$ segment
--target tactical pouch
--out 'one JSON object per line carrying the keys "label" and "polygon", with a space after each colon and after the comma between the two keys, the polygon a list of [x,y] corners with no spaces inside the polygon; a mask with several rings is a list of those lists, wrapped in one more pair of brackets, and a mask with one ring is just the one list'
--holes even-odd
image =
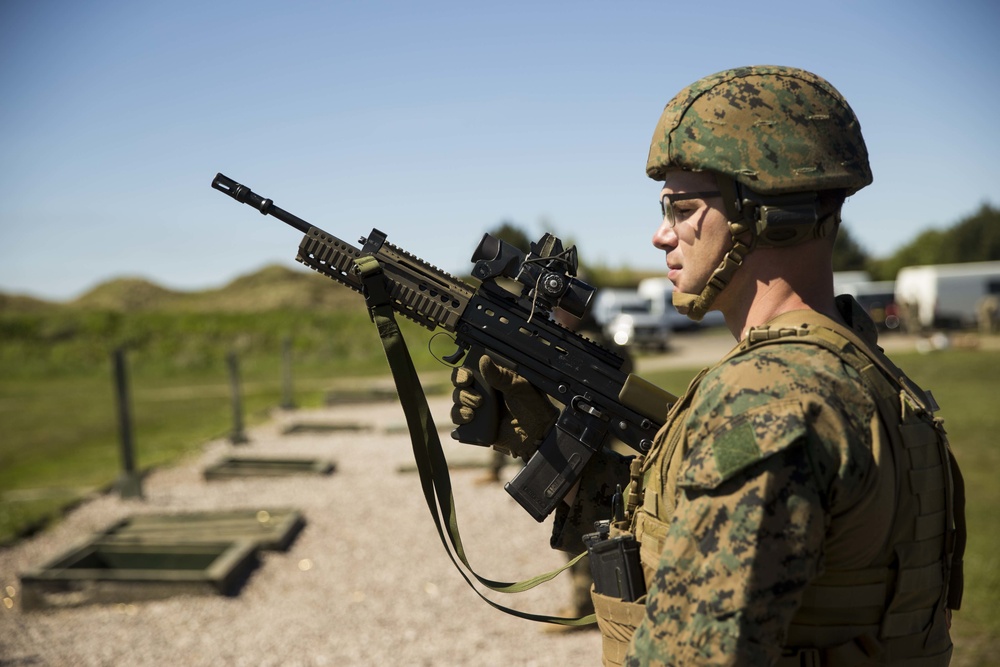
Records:
{"label": "tactical pouch", "polygon": [[602,595],[592,590],[592,596],[598,625],[602,635],[602,644],[603,664],[607,667],[617,667],[624,664],[626,653],[633,634],[645,615],[645,604],[641,602],[628,602]]}
{"label": "tactical pouch", "polygon": [[623,534],[610,538],[607,522],[598,522],[597,532],[585,535],[583,539],[588,551],[591,571],[594,582],[594,590],[599,594],[628,602],[633,602],[645,594],[645,583],[639,556],[639,543],[632,534]]}

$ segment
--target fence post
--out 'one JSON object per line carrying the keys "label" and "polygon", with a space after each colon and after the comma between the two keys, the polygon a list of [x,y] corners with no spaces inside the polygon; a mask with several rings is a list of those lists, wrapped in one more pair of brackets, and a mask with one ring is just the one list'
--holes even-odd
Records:
{"label": "fence post", "polygon": [[231,391],[233,420],[233,428],[229,439],[232,444],[242,444],[249,441],[244,431],[243,420],[243,412],[240,383],[239,364],[237,354],[232,350],[227,356],[227,363],[229,370],[229,374]]}
{"label": "fence post", "polygon": [[117,347],[112,354],[113,380],[117,402],[122,469],[115,486],[122,498],[142,498],[143,494],[142,489],[141,476],[136,472],[132,422],[125,355],[123,347]]}
{"label": "fence post", "polygon": [[282,409],[291,410],[295,409],[295,405],[293,396],[292,357],[292,341],[291,337],[285,337],[282,342],[283,391]]}

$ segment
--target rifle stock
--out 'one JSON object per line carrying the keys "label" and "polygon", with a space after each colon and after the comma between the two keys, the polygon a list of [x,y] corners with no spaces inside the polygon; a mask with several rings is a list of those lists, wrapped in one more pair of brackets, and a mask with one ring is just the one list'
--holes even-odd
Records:
{"label": "rifle stock", "polygon": [[[362,280],[354,270],[354,261],[369,254],[380,263],[393,310],[430,330],[442,329],[453,334],[459,349],[445,360],[453,364],[460,362],[473,373],[475,389],[487,397],[473,421],[454,430],[451,437],[469,444],[488,445],[496,439],[499,400],[478,371],[478,359],[484,354],[525,377],[536,388],[564,406],[557,421],[525,467],[506,486],[507,491],[539,522],[551,513],[579,477],[587,462],[611,435],[640,452],[648,451],[669,407],[677,398],[634,375],[622,372],[623,358],[549,319],[551,307],[563,307],[579,317],[585,312],[594,289],[574,277],[576,269],[575,247],[564,251],[560,240],[546,233],[526,257],[521,251],[487,234],[473,256],[473,275],[483,282],[476,288],[387,242],[385,234],[374,228],[358,248],[293,215],[220,173],[213,180],[212,187],[303,232],[296,260],[357,292],[363,292]],[[520,297],[497,285],[496,277],[514,278],[525,287]]]}

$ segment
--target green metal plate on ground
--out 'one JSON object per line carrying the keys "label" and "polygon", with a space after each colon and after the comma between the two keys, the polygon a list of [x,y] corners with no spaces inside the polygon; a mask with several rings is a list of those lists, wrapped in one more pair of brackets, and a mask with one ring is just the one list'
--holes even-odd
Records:
{"label": "green metal plate on ground", "polygon": [[398,395],[395,389],[387,388],[369,388],[358,390],[333,390],[328,392],[325,399],[326,405],[330,406],[389,401],[394,401],[398,399]]}
{"label": "green metal plate on ground", "polygon": [[119,543],[159,543],[164,544],[233,541],[249,541],[257,544],[260,549],[267,550],[286,551],[305,525],[304,517],[299,510],[267,508],[269,509],[216,511],[172,514],[141,514],[124,519],[100,534],[104,541]]}
{"label": "green metal plate on ground", "polygon": [[205,479],[214,480],[253,477],[271,477],[298,474],[315,474],[324,475],[332,473],[335,469],[335,465],[332,461],[317,459],[266,458],[243,457],[227,457],[205,469],[203,473]]}
{"label": "green metal plate on ground", "polygon": [[282,430],[282,434],[289,435],[308,433],[356,432],[371,430],[370,426],[362,424],[351,423],[299,422],[295,422],[288,425]]}
{"label": "green metal plate on ground", "polygon": [[253,541],[174,544],[129,544],[103,541],[100,536],[71,549],[40,567],[21,574],[22,608],[26,610],[45,608],[78,606],[88,604],[132,602],[164,598],[176,595],[236,594],[258,563],[257,546]]}

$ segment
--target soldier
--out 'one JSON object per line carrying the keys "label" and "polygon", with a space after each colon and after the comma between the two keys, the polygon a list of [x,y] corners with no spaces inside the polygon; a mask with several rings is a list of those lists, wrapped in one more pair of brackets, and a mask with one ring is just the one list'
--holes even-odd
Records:
{"label": "soldier", "polygon": [[[853,299],[833,294],[832,249],[844,199],[872,182],[867,151],[856,116],[839,92],[821,77],[795,68],[762,66],[727,70],[697,81],[668,102],[655,131],[645,171],[663,184],[660,194],[662,221],[652,241],[664,254],[677,308],[696,321],[710,310],[720,310],[738,345],[717,364],[699,374],[673,406],[649,453],[631,460],[604,449],[592,460],[578,486],[556,512],[552,545],[579,552],[581,535],[593,530],[593,521],[610,517],[614,485],[627,486],[624,517],[611,525],[611,535],[635,536],[647,594],[633,602],[593,594],[607,665],[947,665],[951,657],[950,610],[958,608],[961,595],[961,554],[965,541],[961,479],[931,400],[880,352],[873,323]],[[552,407],[522,378],[487,361],[481,363],[504,396],[510,422],[500,447],[529,456],[552,419]],[[468,379],[458,372],[454,421],[466,421],[482,398],[461,389]]]}
{"label": "soldier", "polygon": [[991,335],[997,332],[1000,324],[1000,296],[993,294],[988,294],[980,299],[977,303],[977,319],[981,335]]}

